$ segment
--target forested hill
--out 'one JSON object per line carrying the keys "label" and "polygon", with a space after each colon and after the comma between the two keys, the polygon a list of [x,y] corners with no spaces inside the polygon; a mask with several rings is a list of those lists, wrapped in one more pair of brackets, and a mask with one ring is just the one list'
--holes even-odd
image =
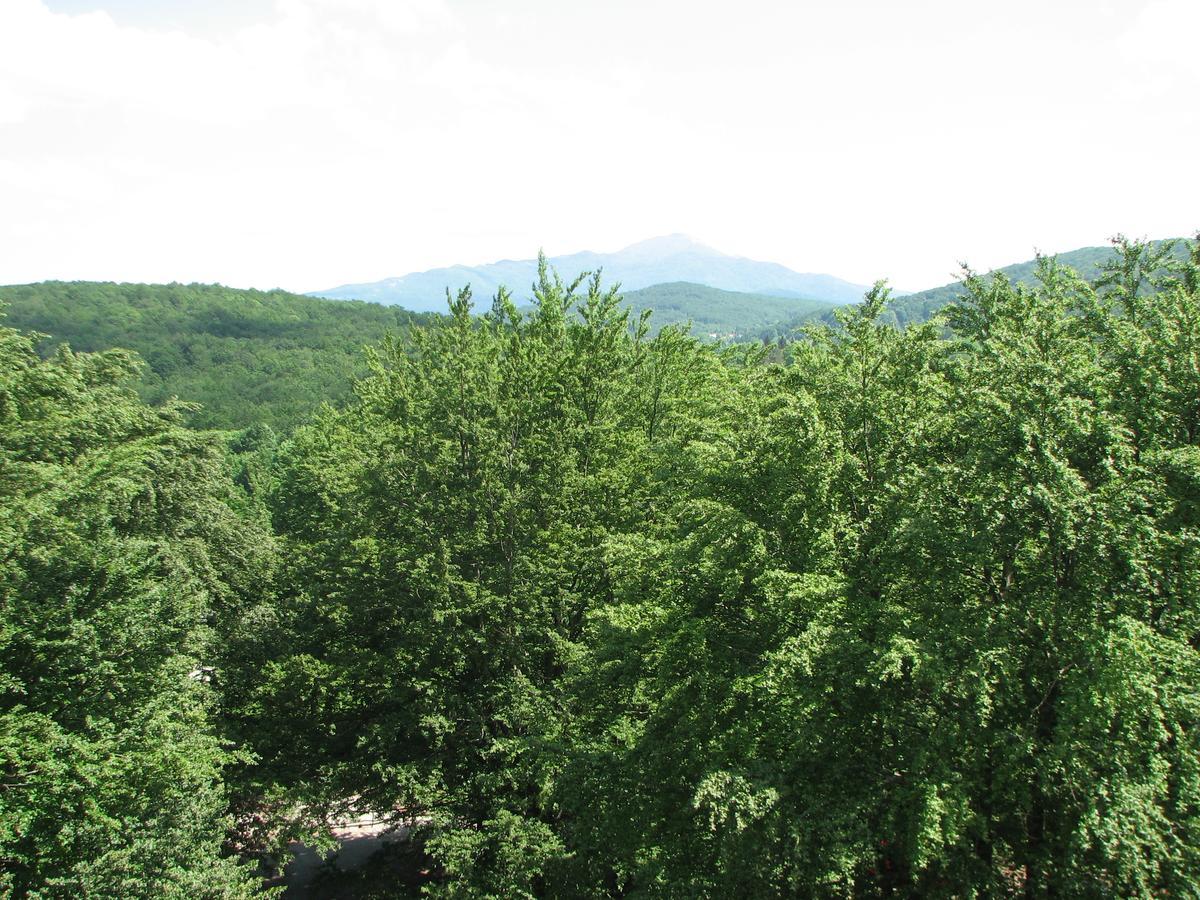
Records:
{"label": "forested hill", "polygon": [[[891,299],[886,318],[898,325],[918,324],[927,320],[948,304],[966,295],[966,289],[960,280],[948,284]],[[1119,252],[1112,246],[1084,247],[1054,256],[1059,263],[1072,269],[1090,282],[1099,277],[1103,266],[1116,260]],[[1019,284],[1030,285],[1036,281],[1037,262],[1035,258],[994,270]],[[762,338],[773,339],[788,335],[811,320],[809,315],[798,315],[787,320],[766,326],[760,333]],[[1173,241],[1173,256],[1178,260],[1186,260],[1192,241],[1180,238],[1151,241],[1148,246],[1156,250]],[[834,321],[830,310],[824,317],[826,321]]]}
{"label": "forested hill", "polygon": [[[0,288],[0,300],[9,326],[48,334],[43,353],[62,342],[86,352],[122,348],[134,350],[146,363],[137,387],[143,399],[154,404],[173,397],[200,404],[190,421],[199,428],[241,428],[264,423],[284,432],[303,420],[323,402],[339,405],[349,397],[353,380],[367,373],[363,347],[379,343],[388,331],[403,333],[412,323],[431,324],[441,320],[440,314],[410,312],[400,307],[355,301],[337,301],[276,291],[241,290],[215,285],[159,285],[82,282],[48,282]],[[725,291],[694,284],[674,283],[627,292],[623,301],[635,318],[644,310],[652,311],[652,332],[668,324],[693,323],[693,333],[703,339],[739,339],[783,320],[814,317],[833,307],[821,301]]]}
{"label": "forested hill", "polygon": [[[893,301],[889,307],[898,324],[918,323],[924,321],[949,303],[964,296],[967,292],[961,282],[954,282],[949,284],[908,295]],[[1117,257],[1117,251],[1111,246],[1100,246],[1083,248],[1059,254],[1055,257],[1059,263],[1073,269],[1088,281],[1094,281],[1100,274],[1104,265],[1113,262]],[[997,270],[1018,284],[1031,285],[1036,280],[1037,258],[1003,267]],[[1189,242],[1185,239],[1175,239],[1174,256],[1181,260],[1186,258]],[[1169,240],[1151,241],[1151,246],[1159,250]]]}
{"label": "forested hill", "polygon": [[688,282],[674,282],[626,292],[622,302],[632,310],[635,319],[643,310],[651,310],[653,332],[669,325],[691,323],[693,334],[702,339],[739,339],[782,321],[815,317],[836,307],[831,303],[816,299],[785,297],[722,290]]}
{"label": "forested hill", "polygon": [[349,396],[353,379],[366,373],[363,345],[378,343],[388,331],[403,332],[414,323],[437,321],[439,316],[361,302],[334,302],[278,291],[239,290],[216,285],[161,285],[73,282],[46,282],[29,285],[0,287],[0,299],[8,326],[49,334],[48,344],[66,343],[79,352],[123,348],[136,351],[146,363],[137,389],[146,401],[157,403],[174,396],[201,404],[190,420],[197,427],[238,428],[261,423],[285,430],[302,420],[324,402],[338,404]]}
{"label": "forested hill", "polygon": [[[403,333],[414,323],[429,324],[442,320],[440,314],[411,312],[400,307],[357,301],[335,301],[280,291],[241,290],[215,285],[154,285],[83,282],[48,282],[0,288],[0,302],[10,326],[48,334],[43,352],[62,342],[82,352],[122,348],[134,350],[146,363],[137,387],[143,399],[154,404],[173,397],[200,404],[190,423],[200,428],[240,428],[263,423],[287,431],[326,401],[337,406],[350,396],[353,380],[367,372],[362,347],[379,343],[388,331]],[[636,318],[644,310],[652,311],[651,328],[654,333],[666,325],[692,323],[693,334],[702,339],[735,340],[756,336],[772,340],[814,320],[832,321],[834,305],[828,301],[723,290],[689,282],[673,282],[625,292],[622,302]],[[893,299],[884,317],[900,325],[921,322],[964,293],[963,285],[956,283]],[[1116,251],[1095,246],[1058,255],[1058,260],[1091,280]],[[1033,282],[1036,260],[999,269],[1019,284]],[[1182,259],[1189,241],[1176,244],[1176,255]]]}

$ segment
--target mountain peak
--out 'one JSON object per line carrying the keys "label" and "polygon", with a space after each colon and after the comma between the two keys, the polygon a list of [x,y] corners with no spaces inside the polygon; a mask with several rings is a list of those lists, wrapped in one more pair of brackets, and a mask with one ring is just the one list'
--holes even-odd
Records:
{"label": "mountain peak", "polygon": [[701,251],[714,254],[719,253],[684,233],[673,233],[666,235],[648,238],[630,245],[617,252],[621,255],[636,255],[659,256],[671,255],[691,251]]}
{"label": "mountain peak", "polygon": [[[582,252],[548,260],[564,277],[571,278],[583,271],[602,270],[607,283],[619,283],[625,292],[672,282],[689,282],[725,291],[809,299],[838,304],[858,301],[866,288],[826,275],[798,273],[776,263],[761,262],[725,254],[679,232],[646,239],[613,253]],[[501,284],[518,291],[537,279],[537,260],[506,260],[486,265],[437,269],[369,284],[349,284],[316,294],[320,296],[397,303],[417,311],[443,310],[446,287],[453,292],[469,282],[477,298],[492,296]]]}

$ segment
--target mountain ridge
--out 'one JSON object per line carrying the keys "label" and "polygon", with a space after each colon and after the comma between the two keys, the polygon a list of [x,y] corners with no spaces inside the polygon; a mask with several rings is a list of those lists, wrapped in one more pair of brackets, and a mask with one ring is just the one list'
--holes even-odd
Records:
{"label": "mountain ridge", "polygon": [[[607,283],[618,283],[628,292],[663,284],[686,282],[726,291],[771,296],[809,299],[837,305],[856,302],[868,288],[824,273],[799,273],[781,264],[722,253],[683,234],[678,233],[641,240],[611,254],[586,251],[548,258],[549,264],[565,278],[572,278],[582,272],[602,270]],[[444,308],[446,288],[454,292],[469,283],[477,297],[491,296],[502,285],[516,292],[517,300],[529,298],[528,287],[536,280],[537,260],[504,260],[474,266],[454,265],[368,282],[345,284],[324,290],[309,292],[309,296],[331,299],[355,299],[403,307],[415,311],[438,311]]]}

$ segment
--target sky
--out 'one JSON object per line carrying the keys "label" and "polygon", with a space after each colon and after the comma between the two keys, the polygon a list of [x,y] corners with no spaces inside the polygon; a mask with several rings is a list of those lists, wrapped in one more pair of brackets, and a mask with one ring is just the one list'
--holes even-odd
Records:
{"label": "sky", "polygon": [[866,283],[882,277],[909,291],[948,282],[962,260],[982,269],[1107,241],[1111,235],[1182,236],[1200,230],[1200,53],[1198,0],[827,0],[605,0],[0,0],[0,284],[57,279],[206,282],[307,291],[453,264],[615,249],[654,235],[682,232],[722,251]]}

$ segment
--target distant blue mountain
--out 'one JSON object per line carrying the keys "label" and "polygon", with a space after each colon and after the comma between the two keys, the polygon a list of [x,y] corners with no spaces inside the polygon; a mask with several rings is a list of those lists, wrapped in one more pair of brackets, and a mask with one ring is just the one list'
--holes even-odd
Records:
{"label": "distant blue mountain", "polygon": [[[582,272],[602,269],[606,284],[617,282],[628,291],[671,282],[687,282],[728,291],[815,300],[833,304],[858,302],[867,288],[824,274],[801,274],[779,264],[728,255],[698,243],[684,235],[677,234],[645,240],[610,254],[583,252],[549,259],[550,264],[567,280]],[[502,284],[511,290],[518,301],[529,298],[537,270],[537,260],[504,260],[471,268],[461,265],[409,274],[372,283],[350,284],[311,293],[319,297],[362,300],[403,307],[415,311],[445,311],[445,289],[455,291],[469,283],[479,304],[483,306]]]}

